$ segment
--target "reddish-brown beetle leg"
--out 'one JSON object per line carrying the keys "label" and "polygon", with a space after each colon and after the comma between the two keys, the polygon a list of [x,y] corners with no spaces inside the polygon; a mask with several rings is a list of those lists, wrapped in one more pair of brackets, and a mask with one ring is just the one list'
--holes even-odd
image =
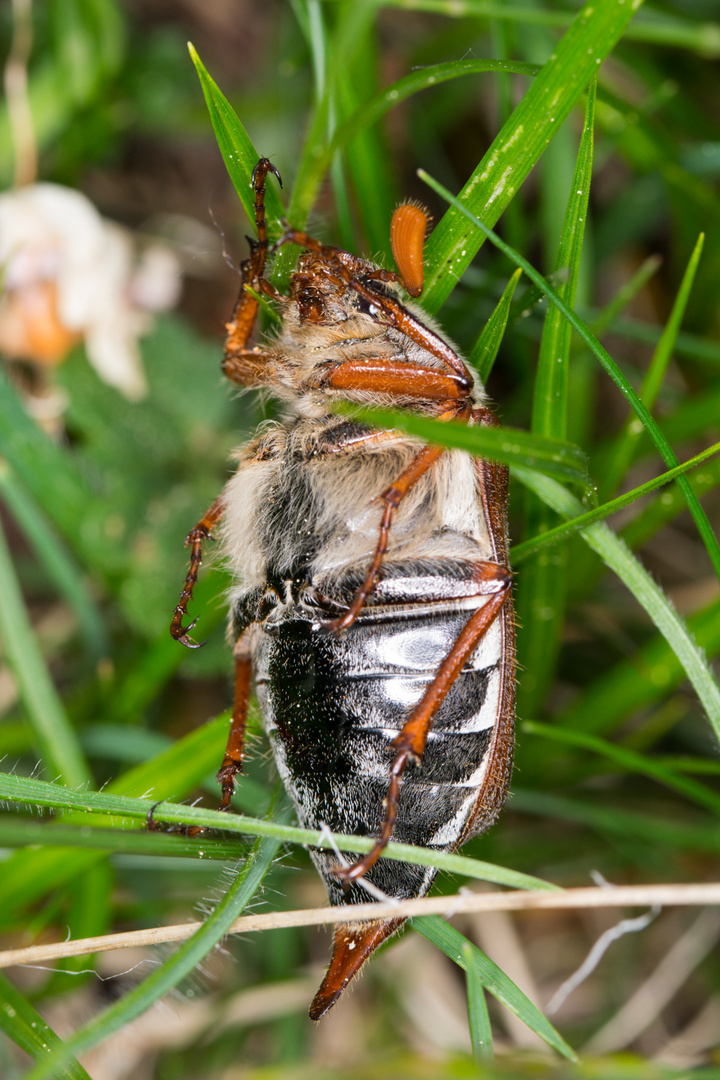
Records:
{"label": "reddish-brown beetle leg", "polygon": [[183,622],[187,615],[187,608],[193,594],[193,590],[198,578],[199,569],[202,563],[202,546],[204,541],[212,538],[212,528],[222,516],[224,505],[221,499],[217,499],[210,508],[204,517],[190,532],[186,538],[185,544],[191,548],[190,565],[179,600],[174,612],[170,628],[171,636],[177,641],[189,648],[199,648],[203,643],[198,643],[188,636],[197,620],[184,627]]}
{"label": "reddish-brown beetle leg", "polygon": [[473,613],[419,704],[393,743],[396,753],[391,769],[389,789],[384,802],[384,818],[379,835],[371,851],[350,867],[336,867],[333,872],[346,883],[361,877],[377,862],[391,838],[397,814],[397,807],[403,773],[411,760],[420,763],[429,732],[437,712],[467,660],[499,613],[509,593],[512,578],[505,568],[492,563],[483,563],[478,568],[486,583],[487,600],[483,606]]}

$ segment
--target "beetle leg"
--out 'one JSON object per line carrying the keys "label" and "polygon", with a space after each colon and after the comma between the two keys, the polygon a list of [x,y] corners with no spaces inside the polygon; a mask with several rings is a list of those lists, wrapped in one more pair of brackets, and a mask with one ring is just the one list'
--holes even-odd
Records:
{"label": "beetle leg", "polygon": [[187,608],[193,594],[193,590],[198,578],[199,569],[202,563],[202,546],[204,541],[213,539],[212,532],[213,527],[223,515],[224,505],[221,495],[212,505],[203,518],[187,535],[185,545],[191,548],[190,565],[179,600],[174,612],[170,628],[171,637],[189,648],[197,648],[202,646],[188,636],[197,620],[193,620],[187,627],[182,624],[187,615]]}
{"label": "beetle leg", "polygon": [[359,391],[381,394],[386,393],[409,398],[416,398],[421,401],[436,401],[446,404],[460,402],[464,405],[467,400],[467,386],[465,380],[455,374],[449,374],[427,366],[409,364],[405,361],[382,357],[377,359],[349,360],[338,364],[323,373],[321,387],[336,390]]}
{"label": "beetle leg", "polygon": [[222,365],[223,373],[231,380],[242,385],[263,385],[262,373],[270,356],[257,349],[249,349],[248,344],[254,328],[258,309],[258,299],[246,290],[246,285],[274,299],[283,299],[264,278],[268,249],[268,242],[265,209],[265,180],[269,171],[275,175],[282,186],[280,175],[275,166],[267,158],[261,158],[252,173],[252,182],[255,192],[255,218],[258,240],[248,237],[251,250],[250,257],[241,263],[241,287],[231,319],[226,326],[227,336]]}
{"label": "beetle leg", "polygon": [[229,811],[237,775],[242,771],[243,753],[252,675],[252,667],[251,654],[245,638],[246,634],[241,634],[234,649],[235,661],[235,680],[233,709],[229,734],[223,761],[217,775],[222,791],[220,811]]}
{"label": "beetle leg", "polygon": [[364,605],[376,582],[384,556],[387,550],[393,513],[409,490],[444,452],[444,448],[437,446],[426,446],[419,453],[411,464],[392,485],[385,490],[379,497],[385,505],[379,528],[379,536],[374,557],[365,579],[347,612],[341,617],[326,624],[326,630],[336,633],[348,628],[355,620]]}
{"label": "beetle leg", "polygon": [[420,762],[433,721],[437,712],[463,667],[500,611],[509,593],[511,578],[508,570],[493,563],[482,563],[478,567],[486,586],[484,590],[488,596],[486,603],[471,616],[417,707],[392,744],[396,752],[390,772],[390,784],[385,803],[385,816],[377,839],[371,851],[349,868],[337,867],[334,872],[344,881],[352,881],[364,875],[378,860],[391,837],[397,813],[397,806],[402,776],[409,761]]}
{"label": "beetle leg", "polygon": [[[443,447],[428,445],[420,451],[407,469],[378,498],[386,504],[379,526],[379,536],[374,556],[366,577],[353,602],[344,615],[325,625],[328,631],[336,633],[348,628],[355,620],[368,598],[376,582],[388,545],[393,514],[411,487],[429,470],[438,458],[445,452]],[[445,420],[454,417],[461,417],[469,412],[469,404],[465,401],[449,403],[451,408],[439,418]]]}

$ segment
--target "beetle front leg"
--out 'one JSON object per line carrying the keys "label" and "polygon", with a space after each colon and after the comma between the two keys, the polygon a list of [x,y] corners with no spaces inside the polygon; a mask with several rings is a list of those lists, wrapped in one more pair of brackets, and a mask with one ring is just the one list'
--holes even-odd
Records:
{"label": "beetle front leg", "polygon": [[187,627],[182,624],[187,615],[188,605],[192,598],[193,590],[198,578],[199,569],[202,563],[202,546],[204,541],[213,539],[212,529],[222,516],[224,509],[224,504],[221,496],[212,505],[203,518],[187,535],[185,545],[191,548],[190,567],[186,576],[179,602],[175,609],[170,627],[171,636],[177,641],[189,648],[199,648],[203,643],[198,643],[188,636],[190,631],[195,626],[197,619],[193,620]]}
{"label": "beetle front leg", "polygon": [[430,730],[439,709],[462,669],[501,610],[509,594],[511,579],[508,569],[493,563],[481,563],[478,567],[483,592],[488,595],[487,602],[471,616],[420,702],[392,744],[396,752],[390,771],[390,784],[384,804],[385,813],[380,832],[372,849],[352,866],[335,868],[334,873],[346,883],[363,876],[378,860],[391,838],[397,814],[397,807],[403,774],[410,760],[420,764]]}
{"label": "beetle front leg", "polygon": [[232,381],[244,386],[259,386],[265,383],[264,371],[270,356],[257,349],[247,348],[255,325],[258,308],[258,299],[247,290],[247,286],[276,300],[285,300],[264,278],[268,249],[268,242],[265,209],[265,182],[268,172],[273,172],[282,187],[282,180],[276,167],[266,158],[261,158],[253,170],[252,182],[255,192],[255,218],[258,240],[248,238],[251,250],[250,257],[241,264],[241,286],[231,319],[226,326],[227,336],[222,365],[223,373]]}

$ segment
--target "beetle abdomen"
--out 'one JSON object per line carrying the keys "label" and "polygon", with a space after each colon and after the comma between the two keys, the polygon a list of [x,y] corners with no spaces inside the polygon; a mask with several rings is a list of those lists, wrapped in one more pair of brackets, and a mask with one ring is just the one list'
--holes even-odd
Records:
{"label": "beetle abdomen", "polygon": [[[328,827],[335,832],[375,836],[382,824],[389,766],[394,755],[392,743],[425,693],[471,612],[450,605],[389,620],[380,611],[370,609],[342,636],[329,635],[299,607],[288,608],[265,627],[255,653],[258,696],[281,776],[306,828]],[[394,837],[396,841],[445,850],[456,848],[467,833],[483,778],[500,696],[499,635],[490,633],[459,675],[438,712],[420,766],[410,765],[402,782]],[[426,894],[433,880],[434,869],[380,859],[367,875],[372,884],[395,899]],[[316,852],[313,857],[324,878],[332,904],[362,902],[368,898],[360,882],[345,889],[331,870],[337,859],[332,853]]]}

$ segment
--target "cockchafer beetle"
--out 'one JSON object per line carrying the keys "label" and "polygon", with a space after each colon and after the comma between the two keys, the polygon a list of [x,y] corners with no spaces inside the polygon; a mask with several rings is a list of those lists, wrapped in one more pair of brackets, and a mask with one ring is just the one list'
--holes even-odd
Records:
{"label": "cockchafer beetle", "polygon": [[[241,268],[242,286],[230,324],[222,367],[227,378],[245,387],[266,387],[285,404],[285,418],[263,430],[238,453],[239,467],[215,503],[187,537],[191,563],[170,630],[176,640],[195,648],[184,622],[202,559],[202,546],[217,528],[225,559],[235,576],[230,619],[236,671],[233,716],[225,756],[218,774],[224,811],[229,808],[242,757],[248,699],[253,680],[279,772],[305,827],[375,837],[372,851],[343,868],[327,849],[311,852],[333,905],[364,901],[363,879],[391,898],[422,897],[432,885],[435,869],[381,858],[389,839],[449,852],[494,822],[505,800],[512,765],[514,710],[514,627],[507,554],[507,470],[496,464],[337,415],[332,402],[379,403],[474,425],[496,424],[477,377],[419,308],[402,300],[402,288],[419,295],[425,217],[400,206],[391,232],[398,275],[287,227],[271,250],[290,243],[304,248],[284,296],[264,276],[269,249],[264,206],[266,174],[279,172],[263,157],[253,171],[257,238]],[[403,923],[401,917],[338,925],[330,967],[309,1010],[316,1021],[332,1006],[371,953]],[[258,311],[257,293],[280,305],[281,330],[261,347],[248,346]]]}

